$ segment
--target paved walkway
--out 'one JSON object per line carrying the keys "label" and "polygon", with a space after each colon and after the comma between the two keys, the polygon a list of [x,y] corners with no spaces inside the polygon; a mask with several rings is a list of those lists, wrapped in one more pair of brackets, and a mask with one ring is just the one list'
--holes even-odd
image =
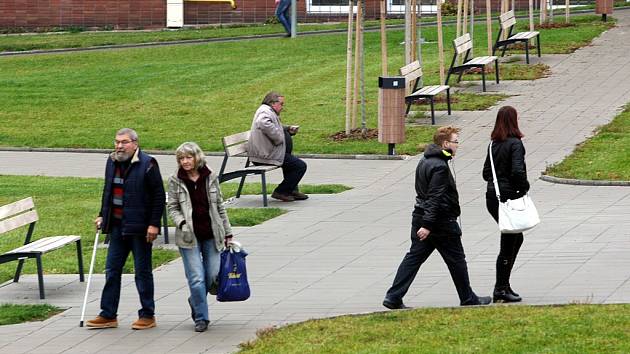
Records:
{"label": "paved walkway", "polygon": [[[370,161],[310,160],[307,181],[321,183],[335,182],[353,185],[355,189],[338,195],[314,196],[309,201],[282,205],[292,211],[256,227],[241,229],[237,236],[249,251],[248,264],[253,298],[243,303],[210,303],[212,322],[209,332],[196,334],[188,317],[187,290],[181,262],[177,260],[155,271],[158,328],[148,331],[130,331],[138,303],[131,276],[125,276],[120,312],[120,329],[94,331],[78,328],[82,287],[73,276],[47,276],[47,302],[72,308],[44,322],[0,327],[0,352],[5,353],[223,353],[237,350],[237,343],[254,338],[257,328],[343,314],[382,311],[381,300],[408,245],[410,217],[413,201],[413,174],[418,158],[400,161]],[[615,11],[620,26],[605,33],[592,44],[569,56],[557,57],[551,77],[531,82],[490,84],[489,88],[516,94],[502,103],[518,107],[523,131],[527,134],[527,159],[533,196],[542,215],[542,224],[528,233],[513,274],[512,286],[524,297],[524,304],[558,304],[574,302],[607,303],[630,302],[630,189],[626,187],[600,187],[555,185],[536,179],[546,166],[559,161],[598,126],[611,120],[630,98],[630,11]],[[464,244],[468,257],[473,288],[481,295],[490,294],[494,280],[494,266],[498,245],[498,232],[485,209],[484,186],[480,173],[489,133],[496,114],[496,108],[486,112],[461,113],[438,117],[439,122],[449,122],[463,127],[460,151],[455,163],[463,213]],[[8,174],[24,172],[25,164],[39,166],[41,174],[54,174],[61,170],[78,175],[87,170],[102,171],[103,156],[50,154],[2,152],[0,156],[0,170]],[[438,255],[433,255],[424,266],[405,300],[409,306],[455,306],[459,302],[447,271]],[[0,301],[38,303],[35,277],[27,276],[18,284],[11,284],[0,289]],[[88,309],[90,316],[97,313],[103,275],[96,275]],[[259,198],[245,197],[241,204],[259,204]],[[77,170],[60,168],[70,159]]]}

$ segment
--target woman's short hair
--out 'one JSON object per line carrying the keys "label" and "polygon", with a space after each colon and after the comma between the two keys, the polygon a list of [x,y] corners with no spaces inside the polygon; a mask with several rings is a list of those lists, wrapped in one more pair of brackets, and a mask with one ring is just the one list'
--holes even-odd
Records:
{"label": "woman's short hair", "polygon": [[203,152],[198,145],[194,142],[184,142],[177,148],[176,153],[176,159],[179,167],[181,167],[180,159],[187,156],[192,156],[195,162],[195,168],[198,169],[206,165],[206,161],[205,156]]}
{"label": "woman's short hair", "polygon": [[433,137],[433,140],[436,145],[440,146],[446,141],[450,141],[452,134],[459,134],[460,130],[461,129],[456,127],[450,126],[446,126],[438,128]]}
{"label": "woman's short hair", "polygon": [[503,141],[510,137],[515,137],[519,139],[525,136],[520,130],[518,126],[518,116],[517,112],[515,108],[511,106],[503,106],[498,111],[495,123],[494,128],[491,134],[491,139],[494,141]]}
{"label": "woman's short hair", "polygon": [[272,91],[268,93],[267,94],[261,103],[269,106],[280,101],[279,98],[284,96],[278,92]]}

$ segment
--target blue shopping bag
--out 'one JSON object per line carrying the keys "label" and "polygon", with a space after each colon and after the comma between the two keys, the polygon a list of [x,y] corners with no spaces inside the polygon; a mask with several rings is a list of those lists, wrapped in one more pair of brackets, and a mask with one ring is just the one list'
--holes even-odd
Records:
{"label": "blue shopping bag", "polygon": [[219,288],[217,294],[217,301],[221,302],[244,301],[250,297],[250,290],[247,278],[245,257],[248,255],[236,242],[232,242],[228,246],[221,254],[221,261],[219,273]]}

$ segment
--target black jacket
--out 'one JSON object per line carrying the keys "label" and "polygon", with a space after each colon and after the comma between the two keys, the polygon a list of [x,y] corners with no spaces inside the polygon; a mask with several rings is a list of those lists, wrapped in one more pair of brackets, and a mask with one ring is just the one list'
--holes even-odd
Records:
{"label": "black jacket", "polygon": [[[130,164],[125,173],[124,181],[122,235],[146,235],[147,229],[149,225],[160,227],[165,201],[165,194],[161,176],[157,162],[153,157],[138,150],[132,159]],[[107,160],[100,215],[104,218],[102,228],[104,233],[109,233],[111,229],[111,205],[113,194],[113,181],[115,170],[115,162],[112,157]]]}
{"label": "black jacket", "polygon": [[449,153],[437,145],[431,144],[426,147],[423,158],[420,160],[416,169],[415,187],[416,191],[416,200],[414,214],[422,215],[422,227],[423,227],[433,232],[437,231],[456,232],[461,233],[456,221],[460,213],[460,208],[458,198],[458,194],[455,181],[448,166],[448,162],[452,157]]}
{"label": "black jacket", "polygon": [[[493,142],[492,147],[492,154],[502,201],[518,198],[526,194],[530,187],[527,177],[525,158],[525,149],[521,140],[515,137],[510,137],[504,141]],[[493,178],[489,156],[486,152],[486,157],[483,169],[483,179],[488,182],[486,196],[489,198],[496,198],[495,189],[493,183]]]}

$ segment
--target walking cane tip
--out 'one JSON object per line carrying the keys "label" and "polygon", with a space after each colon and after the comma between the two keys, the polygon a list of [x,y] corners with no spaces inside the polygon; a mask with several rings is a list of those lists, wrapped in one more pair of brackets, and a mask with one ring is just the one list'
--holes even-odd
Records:
{"label": "walking cane tip", "polygon": [[79,327],[83,327],[84,323],[84,321],[80,321]]}

